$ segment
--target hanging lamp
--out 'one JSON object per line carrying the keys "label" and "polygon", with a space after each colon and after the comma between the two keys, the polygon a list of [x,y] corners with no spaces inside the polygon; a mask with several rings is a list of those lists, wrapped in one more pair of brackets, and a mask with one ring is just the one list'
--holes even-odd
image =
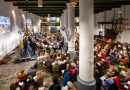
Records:
{"label": "hanging lamp", "polygon": [[43,5],[42,6],[43,0],[38,0],[38,7],[42,7]]}

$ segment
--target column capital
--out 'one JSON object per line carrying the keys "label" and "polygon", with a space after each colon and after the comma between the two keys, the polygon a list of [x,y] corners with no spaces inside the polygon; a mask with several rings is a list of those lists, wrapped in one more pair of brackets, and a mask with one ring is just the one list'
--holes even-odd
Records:
{"label": "column capital", "polygon": [[78,4],[74,2],[71,3],[67,3],[67,5],[66,3],[67,7],[71,7],[72,5],[74,7]]}

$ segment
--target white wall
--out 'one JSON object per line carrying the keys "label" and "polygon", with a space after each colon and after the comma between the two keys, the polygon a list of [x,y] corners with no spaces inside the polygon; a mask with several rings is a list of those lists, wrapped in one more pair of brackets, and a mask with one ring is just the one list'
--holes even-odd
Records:
{"label": "white wall", "polygon": [[7,54],[15,48],[19,43],[19,37],[18,33],[6,33],[1,35],[0,36],[0,59],[1,59]]}
{"label": "white wall", "polygon": [[[129,29],[117,35],[115,42],[129,43],[130,45],[130,28]],[[128,26],[130,27],[130,5],[126,5],[125,8],[123,5],[120,10],[123,12],[123,16],[127,18],[128,18]],[[124,14],[125,12],[125,16]],[[117,11],[116,10],[116,12],[117,12]]]}
{"label": "white wall", "polygon": [[[23,30],[24,24],[23,26],[24,22],[25,18],[24,19],[23,16],[25,17],[26,13],[26,12],[21,10],[16,7],[13,6],[12,3],[8,2],[4,2],[4,0],[0,0],[0,16],[10,17],[11,19],[11,32],[7,33],[0,33],[0,59],[1,59],[12,50],[19,44],[19,37],[20,37],[18,33],[19,30]],[[30,18],[33,22],[33,28],[34,26],[36,30],[40,27],[39,22],[40,24],[39,20],[40,22],[40,17],[37,16],[33,14],[28,13],[28,18]]]}
{"label": "white wall", "polygon": [[41,28],[41,22],[42,22],[40,17],[39,17],[35,15],[33,17],[35,23],[33,24],[33,28],[34,32],[40,32]]}
{"label": "white wall", "polygon": [[118,34],[115,41],[116,42],[129,43],[130,45],[130,29],[129,31],[125,31],[121,33]]}
{"label": "white wall", "polygon": [[95,14],[95,24],[94,35],[99,35],[99,31],[102,31],[104,36],[104,26],[98,24],[98,22],[104,22],[105,20],[104,16],[104,12],[99,12],[101,13]]}
{"label": "white wall", "polygon": [[[106,20],[107,22],[111,22],[113,19],[115,15],[115,19],[116,18],[120,15],[118,13],[119,11],[123,12],[123,16],[127,18],[128,18],[128,22],[130,28],[130,25],[130,5],[124,5],[126,6],[122,6],[121,8],[114,8],[111,10],[107,10],[106,13]],[[115,42],[130,43],[130,29],[129,27],[129,30],[127,30],[117,35]],[[97,27],[97,23],[100,22],[105,21],[104,14],[104,12],[101,12],[97,14],[96,13],[95,24],[96,22],[95,26]],[[106,25],[106,28],[110,29],[112,26],[110,25]],[[99,32],[96,30],[95,28],[95,32]]]}

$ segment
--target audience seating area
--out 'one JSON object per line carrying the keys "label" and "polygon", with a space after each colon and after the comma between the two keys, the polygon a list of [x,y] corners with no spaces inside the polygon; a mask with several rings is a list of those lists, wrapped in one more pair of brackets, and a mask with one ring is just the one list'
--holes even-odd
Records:
{"label": "audience seating area", "polygon": [[[10,86],[10,90],[76,90],[77,77],[79,70],[79,41],[79,37],[76,37],[75,44],[75,48],[76,52],[74,60],[70,60],[70,56],[68,52],[67,51],[67,45],[64,41],[64,38],[59,31],[58,33],[53,33],[49,34],[45,33],[37,33],[31,34],[27,37],[25,36],[23,40],[23,46],[22,48],[24,49],[23,53],[26,53],[28,50],[28,44],[31,48],[31,50],[33,54],[38,54],[38,56],[34,64],[28,71],[29,72],[24,72],[24,70],[21,70],[17,75],[17,80],[16,82],[11,84]],[[130,62],[129,60],[130,56],[130,45],[128,44],[117,43],[113,43],[111,39],[109,42],[105,39],[94,38],[94,76],[96,80],[96,90],[129,90],[130,88],[130,79],[128,75],[127,77],[127,71],[129,70]]]}

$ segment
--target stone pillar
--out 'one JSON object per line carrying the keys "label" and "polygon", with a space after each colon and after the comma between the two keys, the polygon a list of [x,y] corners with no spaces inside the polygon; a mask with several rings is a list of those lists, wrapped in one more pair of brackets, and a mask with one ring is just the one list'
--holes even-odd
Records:
{"label": "stone pillar", "polygon": [[68,50],[70,54],[70,59],[74,60],[72,59],[74,59],[75,51],[75,47],[74,36],[75,22],[75,9],[76,3],[67,3],[68,11],[68,26],[69,36],[68,40],[69,38],[68,43]]}
{"label": "stone pillar", "polygon": [[80,16],[79,21],[80,28],[79,35],[79,43],[80,41],[79,50],[79,76],[77,78],[78,81],[77,86],[77,90],[96,90],[96,86],[95,85],[96,83],[94,77],[94,63],[93,65],[94,61],[94,32],[93,34],[94,28],[94,3],[93,1],[95,0],[79,0],[79,18]]}
{"label": "stone pillar", "polygon": [[64,26],[63,24],[64,28],[65,38],[64,42],[65,40],[65,44],[67,41],[67,37],[68,31],[67,33],[68,29],[67,31],[68,27],[68,10],[64,10],[63,13],[64,11],[63,18],[64,16],[63,21]]}
{"label": "stone pillar", "polygon": [[60,31],[62,34],[63,36],[63,29],[62,29],[64,24],[63,23],[63,13],[60,18]]}
{"label": "stone pillar", "polygon": [[64,28],[64,14],[63,12],[61,16],[60,27],[61,28],[60,31],[61,33],[64,38],[64,43],[66,43],[67,37],[66,39],[66,34]]}
{"label": "stone pillar", "polygon": [[63,23],[62,20],[62,16],[60,16],[60,26],[61,28]]}
{"label": "stone pillar", "polygon": [[64,10],[64,26],[67,30],[68,26],[68,10]]}
{"label": "stone pillar", "polygon": [[63,12],[60,18],[60,27],[63,27],[64,23],[63,24],[64,20]]}
{"label": "stone pillar", "polygon": [[64,27],[64,13],[63,11],[61,18],[62,16],[62,23]]}

